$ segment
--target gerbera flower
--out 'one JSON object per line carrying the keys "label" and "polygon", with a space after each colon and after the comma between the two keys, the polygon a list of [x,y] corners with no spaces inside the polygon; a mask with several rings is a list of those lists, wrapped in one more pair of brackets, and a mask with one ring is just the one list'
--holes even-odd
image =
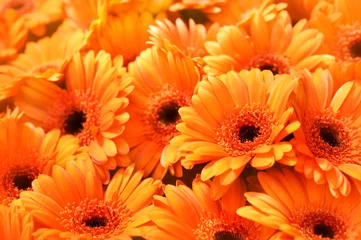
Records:
{"label": "gerbera flower", "polygon": [[[108,4],[108,0],[76,0],[78,1],[70,0],[63,0],[64,4],[64,9],[66,17],[72,21],[77,27],[84,30],[88,29],[93,21],[99,18],[102,12],[106,11]],[[88,8],[84,8],[85,5]]]}
{"label": "gerbera flower", "polygon": [[24,19],[17,16],[13,10],[7,10],[2,13],[0,17],[0,64],[3,64],[15,57],[19,51],[25,44],[27,38],[28,32],[24,24]]}
{"label": "gerbera flower", "polygon": [[191,9],[200,10],[204,14],[205,14],[204,18],[212,22],[218,22],[221,26],[228,25],[234,25],[238,23],[243,25],[247,25],[251,17],[255,14],[259,14],[265,17],[266,21],[273,20],[277,13],[282,10],[286,8],[287,5],[283,3],[277,4],[273,4],[273,0],[254,0],[250,1],[236,0],[231,0],[227,1],[223,0],[198,1],[192,0],[185,0],[174,3],[170,8],[170,11],[179,11],[187,9]]}
{"label": "gerbera flower", "polygon": [[30,211],[34,219],[36,233],[35,231],[34,235],[42,239],[72,239],[76,237],[83,239],[132,239],[125,233],[135,225],[139,225],[143,220],[136,217],[138,211],[151,204],[153,195],[161,193],[162,182],[149,178],[142,180],[143,175],[143,171],[134,171],[134,166],[130,166],[125,169],[120,169],[113,177],[106,189],[104,191],[101,180],[96,172],[91,161],[71,161],[67,164],[65,169],[58,166],[53,167],[53,176],[40,175],[38,179],[33,182],[34,192],[21,192],[21,200],[25,206],[26,210]]}
{"label": "gerbera flower", "polygon": [[50,23],[63,19],[63,9],[62,11],[63,4],[61,0],[4,0],[0,2],[0,12],[1,14],[8,9],[11,9],[16,11],[18,15],[22,16],[25,20],[24,22],[27,28],[34,34],[39,36],[45,34],[45,26]]}
{"label": "gerbera flower", "polygon": [[[0,67],[0,71],[9,75],[15,78],[19,76],[25,76],[42,74],[48,71],[46,75],[50,75],[62,72],[64,65],[68,62],[75,52],[79,51],[86,43],[85,34],[81,31],[70,31],[66,33],[64,32],[54,34],[50,37],[45,37],[36,42],[30,42],[26,44],[25,52],[18,55],[18,57],[6,65]],[[61,77],[53,75],[53,80],[57,80]]]}
{"label": "gerbera flower", "polygon": [[[178,133],[175,127],[180,120],[178,109],[183,106],[188,106],[191,102],[191,96],[196,85],[200,79],[199,70],[195,65],[191,58],[185,56],[181,53],[176,51],[170,52],[165,52],[156,47],[153,47],[143,52],[134,62],[129,65],[129,72],[134,78],[135,91],[129,96],[130,102],[129,108],[130,119],[126,126],[124,137],[132,148],[129,155],[136,165],[136,169],[144,169],[146,177],[153,172],[153,177],[162,179],[167,170],[160,163],[160,158],[167,159],[173,156],[177,148],[169,147],[169,140]],[[179,170],[177,175],[180,175]]]}
{"label": "gerbera flower", "polygon": [[[102,51],[96,55],[92,50],[83,56],[79,52],[75,53],[73,57],[64,69],[65,81],[65,89],[60,88],[59,86],[52,82],[42,78],[25,78],[21,81],[18,81],[18,92],[14,97],[15,105],[21,108],[26,116],[30,118],[33,123],[43,127],[45,131],[49,131],[55,128],[61,129],[62,134],[70,134],[78,137],[80,146],[89,146],[89,152],[95,164],[100,165],[104,172],[100,176],[110,176],[106,172],[121,164],[129,150],[128,145],[121,136],[124,129],[124,124],[129,120],[129,114],[124,110],[128,103],[127,95],[131,92],[133,88],[130,84],[132,77],[125,77],[125,68],[122,68],[122,62],[120,58],[114,66],[109,54]],[[110,178],[103,178],[105,184]]]}
{"label": "gerbera flower", "polygon": [[282,171],[259,172],[258,176],[265,193],[247,192],[245,196],[252,206],[243,207],[237,210],[237,214],[243,217],[267,226],[278,229],[292,236],[296,239],[346,239],[353,240],[360,239],[361,235],[361,221],[360,214],[361,208],[359,192],[354,191],[347,197],[334,198],[330,193],[326,184],[321,185],[317,184],[311,180],[307,180],[301,175],[284,168]]}
{"label": "gerbera flower", "polygon": [[173,1],[171,0],[161,0],[163,1],[155,0],[120,0],[122,1],[116,0],[109,0],[109,5],[107,10],[109,15],[110,14],[116,14],[118,15],[128,11],[132,11],[141,12],[145,11],[150,12],[155,15],[164,12],[166,12]]}
{"label": "gerbera flower", "polygon": [[325,40],[321,47],[320,52],[334,55],[338,61],[352,62],[361,60],[361,18],[359,13],[361,12],[361,6],[359,5],[357,0],[334,0],[334,11],[337,13],[341,13],[341,15],[338,19],[334,19],[327,14],[322,12],[315,14],[310,21],[310,26],[311,26],[317,29],[325,35]]}
{"label": "gerbera flower", "polygon": [[53,130],[46,134],[41,128],[35,127],[30,123],[24,123],[21,118],[21,113],[16,109],[12,112],[8,111],[6,115],[0,120],[0,155],[1,159],[0,164],[0,203],[7,204],[18,198],[20,193],[25,190],[32,190],[31,184],[33,180],[37,178],[39,174],[50,174],[52,165],[56,163],[61,165],[65,164],[68,160],[73,159],[79,148],[78,141],[76,138],[69,136],[60,137],[60,130]]}
{"label": "gerbera flower", "polygon": [[203,24],[195,24],[194,20],[190,19],[188,27],[181,18],[177,18],[174,25],[170,20],[166,19],[162,21],[156,21],[157,26],[149,26],[149,33],[151,34],[149,43],[157,46],[166,50],[168,42],[175,46],[186,55],[190,57],[202,57],[206,55],[206,51],[204,47],[205,41],[210,40],[215,40],[218,29],[218,24],[214,24],[207,30]]}
{"label": "gerbera flower", "polygon": [[111,54],[114,59],[117,55],[122,55],[126,64],[134,60],[140,53],[142,51],[149,47],[146,43],[149,37],[148,28],[151,24],[154,24],[156,19],[161,19],[166,16],[162,14],[155,16],[150,12],[146,11],[142,12],[131,11],[129,12],[122,12],[122,14],[116,15],[111,15],[103,14],[99,20],[93,22],[91,26],[91,33],[88,40],[89,47],[95,51],[104,50]]}
{"label": "gerbera flower", "polygon": [[256,240],[265,240],[275,231],[259,225],[236,215],[236,211],[240,206],[244,206],[246,202],[244,197],[245,185],[243,181],[237,180],[232,185],[231,190],[221,199],[216,201],[211,198],[210,193],[210,184],[207,182],[202,182],[198,176],[193,181],[192,186],[193,190],[178,181],[177,186],[169,185],[165,186],[165,197],[157,196],[154,197],[154,205],[150,206],[143,218],[149,221],[144,221],[143,226],[139,227],[141,236],[148,240],[163,239],[171,239],[178,240],[182,239],[193,240],[210,239],[221,240],[226,239],[239,240],[243,239]]}
{"label": "gerbera flower", "polygon": [[348,82],[341,86],[334,95],[332,86],[333,81],[331,76],[327,70],[317,69],[313,75],[305,71],[301,82],[303,87],[298,89],[296,93],[295,107],[297,115],[302,127],[302,131],[296,132],[295,137],[291,142],[298,154],[298,159],[294,169],[305,174],[307,178],[313,179],[317,183],[322,184],[327,182],[333,195],[337,196],[340,194],[347,196],[350,191],[350,182],[346,176],[356,177],[361,182],[359,172],[361,168],[361,156],[360,113],[361,101],[360,97],[361,85],[359,81],[354,81]]}
{"label": "gerbera flower", "polygon": [[339,62],[334,61],[336,62],[331,63],[328,69],[330,72],[332,76],[333,82],[333,93],[334,93],[345,83],[354,80],[361,80],[361,61],[357,62],[343,62],[337,61]]}
{"label": "gerbera flower", "polygon": [[323,40],[323,34],[317,30],[308,28],[307,20],[303,20],[299,22],[293,27],[289,16],[287,12],[281,11],[272,22],[267,22],[265,17],[258,14],[254,15],[250,21],[250,33],[248,34],[245,28],[238,26],[226,26],[220,29],[217,35],[217,41],[206,42],[205,47],[211,56],[203,57],[207,65],[205,70],[210,73],[221,74],[231,70],[239,71],[245,69],[258,68],[262,70],[270,70],[275,74],[290,73],[291,69],[302,69],[304,68],[312,70],[318,67],[324,67],[334,58],[329,55],[315,55]]}
{"label": "gerbera flower", "polygon": [[28,240],[32,239],[33,227],[33,221],[30,213],[26,212],[19,200],[11,202],[13,203],[8,206],[0,204],[0,239],[7,240]]}
{"label": "gerbera flower", "polygon": [[207,81],[202,81],[197,92],[192,98],[192,106],[179,108],[179,113],[183,122],[179,123],[176,128],[182,134],[173,138],[169,144],[173,147],[179,147],[179,154],[182,158],[181,163],[187,170],[197,164],[209,162],[202,170],[200,178],[204,181],[213,178],[212,185],[212,197],[217,200],[226,192],[233,181],[238,178],[248,162],[255,168],[259,170],[272,167],[276,161],[283,164],[295,165],[295,154],[290,143],[280,141],[286,136],[299,128],[299,122],[290,120],[294,108],[287,106],[288,99],[296,83],[290,75],[278,75],[274,77],[270,71],[261,71],[256,68],[250,71],[230,72],[217,78],[209,76]]}
{"label": "gerbera flower", "polygon": [[[309,20],[311,16],[313,11],[317,5],[321,2],[325,1],[325,0],[300,0],[296,1],[290,0],[276,0],[276,2],[281,3],[283,3],[282,2],[287,4],[287,9],[285,9],[289,12],[293,22],[295,23],[300,20],[305,18]],[[326,0],[329,3],[333,3],[333,0]]]}

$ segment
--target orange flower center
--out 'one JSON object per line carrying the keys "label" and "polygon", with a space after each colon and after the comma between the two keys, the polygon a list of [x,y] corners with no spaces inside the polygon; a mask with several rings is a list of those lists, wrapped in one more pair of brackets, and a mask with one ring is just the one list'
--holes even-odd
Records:
{"label": "orange flower center", "polygon": [[250,240],[254,240],[259,239],[259,232],[257,227],[254,222],[240,217],[236,215],[232,215],[225,212],[222,212],[218,214],[212,213],[207,213],[207,217],[202,217],[201,222],[196,230],[194,230],[194,233],[196,240],[207,240],[211,239],[218,240],[241,240],[245,239]]}
{"label": "orange flower center", "polygon": [[71,134],[78,137],[82,146],[86,146],[90,144],[91,141],[95,139],[96,132],[92,131],[93,127],[98,128],[100,125],[100,102],[92,92],[92,91],[88,89],[86,90],[76,90],[69,92],[64,91],[63,93],[50,109],[48,112],[49,116],[48,120],[44,122],[44,129],[48,131],[55,128],[61,129],[63,134]]}
{"label": "orange flower center", "polygon": [[253,68],[258,68],[261,70],[271,70],[274,75],[279,74],[289,74],[290,72],[290,64],[288,60],[289,59],[284,58],[284,57],[273,54],[261,54],[256,56],[250,61],[250,62],[246,69],[250,70]]}
{"label": "orange flower center", "polygon": [[104,202],[103,200],[93,199],[88,199],[88,198],[77,204],[73,203],[69,203],[60,214],[61,216],[60,221],[67,231],[69,231],[75,234],[88,234],[97,239],[109,239],[110,237],[122,234],[129,223],[132,215],[129,209],[122,205],[119,205],[115,202]]}
{"label": "orange flower center", "polygon": [[270,137],[275,124],[276,124],[273,115],[273,111],[266,106],[255,103],[250,106],[248,104],[241,109],[237,109],[224,120],[220,127],[216,130],[217,140],[218,144],[230,155],[235,157],[245,155],[252,155],[252,151],[261,146],[270,142]]}
{"label": "orange flower center", "polygon": [[355,235],[354,227],[351,222],[349,218],[346,214],[330,210],[332,209],[325,209],[321,207],[314,206],[306,206],[295,209],[292,211],[290,221],[292,225],[298,230],[305,239],[358,239]]}
{"label": "orange flower center", "polygon": [[339,34],[337,38],[338,39],[337,56],[340,59],[344,61],[357,61],[361,60],[361,22],[357,22],[352,25],[341,26],[340,29]]}
{"label": "orange flower center", "polygon": [[13,199],[18,199],[21,192],[32,189],[32,181],[37,178],[40,173],[39,167],[35,165],[14,165],[5,172],[0,178],[0,196],[2,196],[2,204],[6,204],[10,203]]}
{"label": "orange flower center", "polygon": [[307,114],[304,120],[303,127],[304,132],[307,144],[312,153],[319,158],[324,158],[331,162],[333,165],[337,166],[343,163],[352,163],[360,159],[360,152],[361,152],[358,134],[358,132],[350,127],[351,123],[349,119],[333,112],[330,108],[322,112],[312,109]]}
{"label": "orange flower center", "polygon": [[185,106],[189,106],[191,102],[191,92],[185,91],[170,85],[166,85],[158,91],[153,93],[149,96],[147,104],[147,108],[143,116],[143,121],[146,128],[146,134],[153,140],[162,145],[166,145],[178,132],[175,127],[181,120],[178,112],[179,108]]}

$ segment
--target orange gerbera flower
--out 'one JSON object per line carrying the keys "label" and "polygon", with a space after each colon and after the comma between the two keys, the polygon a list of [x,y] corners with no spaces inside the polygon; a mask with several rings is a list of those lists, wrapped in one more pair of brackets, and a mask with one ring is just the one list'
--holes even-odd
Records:
{"label": "orange gerbera flower", "polygon": [[122,12],[132,11],[141,12],[145,11],[150,12],[155,15],[159,13],[166,12],[171,4],[173,0],[161,0],[163,1],[155,0],[120,0],[122,1],[116,0],[109,0],[108,14],[122,14]]}
{"label": "orange gerbera flower", "polygon": [[33,220],[30,213],[26,212],[19,200],[17,200],[12,202],[12,204],[8,206],[0,204],[0,239],[7,240],[28,240],[32,239],[33,227]]}
{"label": "orange gerbera flower", "polygon": [[150,12],[146,11],[142,12],[131,11],[129,12],[123,12],[118,15],[111,15],[103,14],[99,20],[95,21],[91,26],[91,33],[88,40],[90,48],[96,51],[104,50],[111,54],[114,59],[117,55],[122,55],[126,64],[134,60],[140,53],[142,51],[149,47],[146,43],[149,37],[148,28],[151,24],[154,24],[156,19],[161,19],[166,16],[162,14],[155,16]]}
{"label": "orange gerbera flower", "polygon": [[24,24],[24,19],[18,17],[14,11],[8,10],[2,13],[0,17],[0,64],[7,63],[7,61],[15,57],[19,50],[24,47],[27,38],[28,32]]}
{"label": "orange gerbera flower", "polygon": [[206,55],[206,51],[204,47],[205,41],[214,40],[216,39],[216,34],[218,30],[218,24],[214,24],[207,30],[203,24],[195,24],[194,20],[190,19],[188,27],[181,18],[177,18],[174,25],[170,20],[166,19],[162,21],[156,21],[157,26],[149,26],[149,33],[151,34],[149,43],[157,46],[166,50],[167,46],[166,45],[170,43],[176,46],[181,51],[186,55],[190,57],[202,57]]}
{"label": "orange gerbera flower", "polygon": [[238,0],[211,0],[207,1],[185,0],[177,2],[170,7],[170,11],[178,11],[186,9],[192,9],[201,10],[205,14],[204,18],[209,20],[213,22],[216,22],[223,26],[224,25],[234,25],[238,23],[243,25],[247,25],[251,17],[255,14],[259,14],[265,17],[266,21],[273,20],[277,13],[287,7],[287,5],[283,3],[277,4],[273,4],[273,0],[254,0],[250,1]]}
{"label": "orange gerbera flower", "polygon": [[301,175],[284,168],[282,171],[259,172],[258,176],[265,193],[247,192],[245,196],[252,206],[243,207],[237,210],[237,214],[243,217],[267,226],[278,229],[292,236],[297,240],[306,239],[346,239],[353,240],[360,239],[361,235],[361,218],[360,213],[361,209],[360,196],[358,192],[354,191],[347,197],[334,198],[329,192],[327,185],[318,185],[311,180],[307,180]]}
{"label": "orange gerbera flower", "polygon": [[305,18],[308,19],[311,17],[313,10],[317,7],[320,2],[324,2],[333,3],[334,0],[296,0],[298,1],[290,0],[276,0],[276,2],[281,3],[283,3],[282,2],[287,4],[287,9],[285,9],[289,12],[293,22],[296,22],[300,20]]}
{"label": "orange gerbera flower", "polygon": [[46,29],[45,26],[49,23],[63,19],[63,9],[62,11],[63,4],[61,0],[2,0],[0,3],[0,12],[1,14],[8,9],[16,10],[17,14],[23,17],[25,21],[24,22],[27,28],[34,34],[39,36],[45,34]]}
{"label": "orange gerbera flower", "polygon": [[[64,8],[66,17],[72,21],[78,28],[85,30],[89,28],[92,22],[100,17],[101,13],[107,9],[109,0],[75,0],[77,1],[71,0],[63,0],[64,4]],[[84,6],[88,6],[85,9]]]}
{"label": "orange gerbera flower", "polygon": [[[154,47],[143,52],[134,62],[129,65],[129,72],[135,79],[134,83],[135,89],[133,93],[129,96],[130,102],[129,108],[130,120],[127,124],[125,129],[124,136],[131,148],[129,155],[136,165],[136,169],[144,169],[146,177],[153,172],[153,177],[162,179],[167,170],[160,163],[160,158],[167,159],[175,154],[176,148],[169,147],[169,140],[178,133],[175,127],[180,120],[178,109],[183,106],[188,106],[191,102],[191,98],[194,89],[200,78],[199,72],[191,58],[185,56],[181,53],[177,51],[169,52],[165,52],[156,47]],[[178,165],[176,174],[181,176]]]}
{"label": "orange gerbera flower", "polygon": [[158,180],[154,180],[150,178],[142,180],[143,175],[143,171],[134,171],[134,166],[130,166],[125,169],[120,169],[114,176],[105,190],[103,190],[101,179],[96,173],[91,161],[71,161],[66,165],[66,169],[56,166],[53,167],[53,176],[40,175],[38,179],[33,182],[34,192],[21,192],[21,199],[26,209],[33,215],[36,232],[33,234],[41,239],[73,239],[77,237],[81,237],[81,239],[132,239],[127,235],[127,231],[131,229],[133,225],[138,225],[143,222],[142,219],[137,218],[136,213],[150,204],[154,194],[161,194],[161,190],[162,183]]}
{"label": "orange gerbera flower", "polygon": [[[120,166],[129,150],[128,145],[121,136],[124,129],[124,123],[128,121],[130,115],[124,110],[128,103],[127,95],[131,92],[133,88],[130,84],[132,78],[128,77],[124,77],[125,70],[122,66],[121,58],[114,66],[109,54],[102,51],[96,55],[91,51],[82,57],[79,52],[75,53],[73,57],[64,69],[65,79],[65,90],[54,83],[42,78],[24,78],[17,83],[17,91],[14,95],[15,105],[20,107],[26,116],[30,118],[32,122],[43,127],[45,131],[49,131],[55,128],[61,129],[62,134],[70,134],[77,137],[81,146],[89,146],[89,152],[95,164],[102,166],[103,171],[107,171],[115,168],[117,164]],[[102,176],[110,176],[102,172]],[[110,178],[102,180],[106,183]]]}
{"label": "orange gerbera flower", "polygon": [[140,226],[140,235],[146,239],[153,240],[164,239],[183,240],[181,239],[194,240],[212,239],[219,240],[227,239],[238,240],[244,239],[253,240],[267,240],[274,230],[259,225],[236,215],[236,211],[239,207],[244,206],[246,202],[244,196],[245,186],[244,182],[239,180],[235,181],[230,190],[224,197],[217,201],[213,200],[210,195],[210,184],[207,182],[202,182],[198,176],[193,181],[193,190],[178,181],[177,186],[169,185],[165,186],[165,197],[157,196],[154,197],[154,205],[149,207],[144,217],[144,226]]}
{"label": "orange gerbera flower", "polygon": [[[180,108],[179,113],[183,121],[177,125],[177,129],[182,134],[173,138],[170,143],[172,147],[179,147],[179,154],[182,158],[181,163],[186,168],[191,168],[197,164],[209,162],[202,170],[201,177],[203,181],[213,178],[212,185],[212,198],[217,199],[225,193],[233,181],[238,178],[248,162],[255,168],[260,170],[270,168],[277,162],[289,165],[295,165],[295,154],[291,144],[281,141],[284,137],[298,129],[300,125],[298,121],[291,122],[290,118],[293,113],[293,108],[287,106],[288,99],[296,83],[290,75],[278,75],[274,77],[270,71],[261,71],[256,68],[250,71],[230,72],[217,78],[209,75],[208,80],[201,82],[197,92],[192,98],[193,106]],[[169,162],[173,158],[168,158]]]}
{"label": "orange gerbera flower", "polygon": [[50,174],[52,165],[56,163],[62,165],[69,160],[74,158],[74,154],[78,151],[79,146],[76,138],[69,136],[60,137],[60,130],[54,130],[46,134],[41,128],[35,127],[30,123],[24,123],[17,108],[12,112],[8,111],[6,115],[0,120],[0,203],[7,204],[18,198],[20,193],[25,190],[31,190],[32,181],[38,177],[40,173]]}
{"label": "orange gerbera flower", "polygon": [[298,153],[298,160],[295,166],[296,170],[303,173],[309,178],[313,179],[317,183],[322,184],[327,182],[333,195],[337,196],[340,194],[347,196],[350,192],[350,183],[347,175],[361,181],[361,128],[360,124],[361,116],[361,101],[360,97],[361,85],[359,81],[354,81],[348,82],[341,86],[334,95],[332,86],[333,82],[331,75],[325,70],[319,69],[312,75],[308,72],[303,72],[303,77],[302,82],[303,87],[296,91],[296,97],[295,106],[298,119],[301,123],[302,128],[291,142]]}
{"label": "orange gerbera flower", "polygon": [[335,62],[331,63],[328,69],[330,72],[332,76],[333,82],[333,93],[334,93],[345,83],[354,80],[361,80],[361,61],[357,62]]}
{"label": "orange gerbera flower", "polygon": [[320,52],[334,55],[338,61],[344,61],[348,62],[359,61],[361,60],[361,17],[359,13],[361,12],[361,6],[357,0],[334,0],[334,12],[342,15],[337,19],[330,17],[328,12],[324,13],[320,12],[314,15],[310,21],[310,26],[319,29],[325,36],[325,40],[320,50]]}
{"label": "orange gerbera flower", "polygon": [[258,14],[254,15],[250,21],[250,35],[242,26],[226,26],[220,29],[217,35],[217,41],[206,42],[205,47],[211,56],[203,57],[208,66],[204,69],[210,73],[221,74],[231,70],[239,71],[245,69],[258,68],[262,70],[270,70],[275,74],[290,73],[291,68],[298,69],[304,68],[312,70],[318,67],[325,67],[334,58],[329,55],[315,55],[323,40],[323,34],[317,30],[308,28],[307,20],[303,20],[299,22],[293,27],[289,16],[287,12],[283,11],[276,16],[275,20],[267,23],[266,18]]}
{"label": "orange gerbera flower", "polygon": [[48,72],[44,75],[53,75],[52,80],[57,80],[61,77],[57,73],[61,73],[65,64],[69,61],[72,56],[84,46],[86,42],[84,33],[81,31],[70,31],[66,33],[62,32],[53,34],[51,37],[45,37],[36,42],[30,42],[26,44],[25,52],[18,55],[18,57],[6,65],[0,67],[0,71],[14,77],[14,82],[16,77],[41,74]]}

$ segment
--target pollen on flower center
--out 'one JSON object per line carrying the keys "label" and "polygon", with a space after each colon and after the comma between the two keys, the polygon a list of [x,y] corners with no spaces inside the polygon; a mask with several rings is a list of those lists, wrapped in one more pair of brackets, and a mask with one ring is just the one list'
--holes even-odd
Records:
{"label": "pollen on flower center", "polygon": [[254,222],[240,217],[236,215],[232,215],[225,212],[217,213],[207,213],[206,216],[208,217],[202,217],[201,222],[198,226],[198,228],[194,230],[195,240],[207,240],[211,239],[216,240],[244,240],[242,239],[254,240],[259,239],[259,232],[257,231],[257,227]]}
{"label": "pollen on flower center", "polygon": [[60,222],[66,230],[76,234],[89,234],[93,237],[99,239],[108,239],[108,237],[121,234],[130,222],[130,219],[132,215],[131,211],[122,205],[118,206],[116,202],[104,202],[103,200],[93,199],[88,199],[88,198],[78,203],[69,203],[60,214],[61,215]]}
{"label": "pollen on flower center", "polygon": [[192,93],[178,88],[174,86],[170,85],[164,85],[160,90],[151,94],[148,99],[147,106],[143,116],[143,121],[146,128],[146,133],[149,137],[151,139],[160,144],[165,145],[178,133],[175,127],[180,121],[180,117],[178,111],[180,107],[187,106],[191,105],[191,99]]}
{"label": "pollen on flower center", "polygon": [[249,70],[253,68],[257,68],[261,70],[271,70],[274,75],[279,74],[286,74],[290,73],[290,66],[289,61],[285,58],[284,57],[273,54],[261,54],[256,56],[255,56],[245,68]]}
{"label": "pollen on flower center", "polygon": [[357,42],[353,44],[350,48],[351,57],[355,58],[360,57],[361,57],[361,42]]}
{"label": "pollen on flower center", "polygon": [[89,145],[90,143],[95,137],[92,131],[91,132],[92,127],[100,127],[100,102],[90,89],[85,90],[75,90],[71,92],[64,92],[48,111],[49,111],[49,118],[44,123],[44,129],[48,131],[55,128],[60,128],[63,134],[71,134],[77,136],[79,139],[80,145],[85,146]]}
{"label": "pollen on flower center", "polygon": [[268,144],[275,122],[273,115],[273,111],[266,106],[258,104],[254,104],[250,106],[247,105],[240,109],[236,109],[233,113],[226,117],[225,121],[221,125],[216,131],[216,138],[219,145],[231,156],[251,155],[253,150],[262,145]]}
{"label": "pollen on flower center", "polygon": [[358,160],[352,156],[352,154],[361,151],[358,144],[352,144],[352,141],[356,141],[358,139],[357,135],[358,135],[357,131],[350,127],[351,123],[349,119],[340,115],[333,113],[331,109],[328,109],[322,112],[313,109],[309,109],[303,122],[303,128],[307,144],[312,153],[317,157],[326,159],[336,166],[343,163],[351,163]]}
{"label": "pollen on flower center", "polygon": [[348,216],[344,213],[333,210],[321,208],[313,205],[306,205],[308,206],[297,207],[292,211],[290,220],[292,224],[301,234],[305,239],[354,239],[353,237],[354,227],[350,221]]}

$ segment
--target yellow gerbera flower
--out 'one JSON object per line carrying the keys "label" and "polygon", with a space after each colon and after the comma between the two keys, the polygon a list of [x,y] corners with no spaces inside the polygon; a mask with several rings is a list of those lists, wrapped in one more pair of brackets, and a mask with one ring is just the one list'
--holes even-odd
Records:
{"label": "yellow gerbera flower", "polygon": [[[180,107],[190,105],[193,92],[196,85],[200,79],[199,71],[192,59],[177,51],[169,52],[165,52],[156,47],[153,47],[143,52],[134,62],[129,65],[129,72],[134,78],[135,91],[129,96],[130,102],[129,108],[130,119],[126,126],[124,137],[132,148],[129,155],[136,165],[136,169],[144,169],[146,175],[153,173],[153,177],[162,179],[167,170],[160,163],[160,158],[167,159],[176,152],[177,149],[169,146],[169,140],[178,133],[175,127],[180,120],[178,110]],[[180,173],[178,165],[176,173],[179,177]]]}
{"label": "yellow gerbera flower", "polygon": [[148,28],[151,24],[154,24],[156,19],[162,19],[166,15],[162,14],[154,16],[151,12],[146,11],[142,12],[131,11],[129,12],[123,12],[118,15],[111,15],[103,14],[99,20],[93,22],[90,28],[92,30],[88,40],[89,47],[95,51],[104,50],[111,54],[113,58],[119,55],[123,56],[126,65],[137,57],[140,53],[142,51],[149,47],[146,43],[149,37]]}
{"label": "yellow gerbera flower", "polygon": [[334,198],[330,193],[326,184],[321,185],[317,184],[311,180],[307,180],[301,175],[284,168],[282,171],[259,172],[258,177],[265,193],[247,192],[245,195],[248,201],[252,206],[243,207],[237,210],[237,214],[243,217],[273,228],[278,229],[292,236],[294,240],[309,239],[344,239],[353,240],[360,239],[361,235],[361,218],[360,214],[361,208],[359,192],[354,191],[347,197]]}
{"label": "yellow gerbera flower", "polygon": [[338,61],[353,62],[361,61],[361,17],[359,13],[361,12],[361,6],[357,0],[334,0],[334,11],[342,15],[337,19],[333,19],[326,13],[320,12],[314,15],[310,21],[310,25],[322,32],[325,36],[325,40],[320,50],[320,52],[334,55]]}
{"label": "yellow gerbera flower", "polygon": [[26,212],[19,199],[11,203],[11,205],[4,205],[0,204],[0,239],[5,240],[31,240],[33,231],[33,220],[29,212]]}
{"label": "yellow gerbera flower", "polygon": [[[289,165],[295,165],[295,154],[291,144],[281,139],[299,128],[300,124],[298,121],[292,121],[293,108],[287,105],[289,97],[295,86],[296,82],[290,75],[279,75],[273,76],[270,71],[261,71],[256,68],[250,71],[244,70],[238,73],[232,71],[218,78],[209,76],[207,80],[201,82],[196,94],[192,97],[192,106],[179,108],[179,114],[183,121],[176,126],[181,135],[174,137],[170,142],[171,146],[178,147],[182,165],[188,169],[197,164],[209,162],[202,170],[201,177],[204,181],[213,178],[212,185],[212,197],[217,200],[226,192],[233,181],[238,178],[248,162],[255,168],[259,170],[270,168],[277,162]],[[172,157],[167,159],[172,164]]]}
{"label": "yellow gerbera flower", "polygon": [[254,15],[250,21],[250,32],[248,33],[246,29],[240,26],[226,26],[220,29],[217,35],[217,41],[206,42],[205,47],[211,56],[205,56],[204,59],[207,65],[205,70],[210,73],[221,74],[231,70],[239,71],[245,69],[258,68],[262,70],[270,70],[275,74],[290,73],[291,68],[298,69],[304,68],[312,70],[318,67],[325,67],[334,58],[329,55],[317,55],[316,53],[323,41],[323,34],[317,30],[308,28],[307,20],[300,20],[293,28],[291,22],[290,17],[287,12],[281,11],[272,22],[266,22],[267,19],[259,14]]}
{"label": "yellow gerbera flower", "polygon": [[198,176],[193,181],[192,186],[193,190],[178,181],[177,186],[169,185],[165,186],[165,197],[157,196],[154,197],[154,204],[148,208],[143,217],[144,221],[143,226],[139,226],[140,235],[146,239],[152,240],[165,239],[181,240],[185,239],[190,240],[198,240],[209,239],[222,240],[226,239],[239,240],[243,239],[256,240],[267,240],[274,231],[274,230],[259,225],[236,215],[236,211],[239,207],[244,206],[246,202],[244,197],[245,185],[243,181],[237,180],[232,185],[231,190],[221,199],[216,201],[211,198],[210,193],[210,184],[207,182],[202,182]]}
{"label": "yellow gerbera flower", "polygon": [[19,18],[15,12],[10,10],[7,10],[2,13],[0,17],[0,65],[6,63],[15,57],[19,51],[25,44],[28,35],[28,31],[25,27],[23,18]]}
{"label": "yellow gerbera flower", "polygon": [[79,237],[82,239],[112,239],[131,240],[131,237],[126,233],[135,225],[139,225],[144,221],[137,217],[137,212],[151,204],[153,195],[162,193],[160,181],[149,178],[142,180],[143,175],[143,171],[134,171],[134,166],[130,166],[125,169],[120,169],[113,177],[106,189],[104,191],[101,179],[96,173],[91,161],[81,160],[71,161],[67,164],[65,169],[58,166],[53,167],[53,176],[40,175],[38,179],[34,181],[34,192],[21,192],[21,200],[25,207],[32,215],[34,219],[35,236],[41,239],[74,239]]}
{"label": "yellow gerbera flower", "polygon": [[16,109],[12,112],[8,111],[6,115],[0,120],[0,203],[7,204],[18,198],[20,193],[25,190],[32,190],[32,181],[37,178],[39,174],[50,174],[52,165],[56,164],[63,165],[69,160],[74,159],[74,155],[78,151],[79,147],[78,140],[71,136],[60,137],[60,130],[49,131],[46,135],[41,128],[35,127],[30,123],[24,123],[21,118],[21,113]]}
{"label": "yellow gerbera flower", "polygon": [[63,19],[63,9],[62,11],[63,4],[61,0],[2,0],[0,3],[0,12],[1,14],[8,9],[15,10],[17,14],[24,18],[24,22],[26,27],[34,34],[40,36],[45,34],[47,24]]}
{"label": "yellow gerbera flower", "polygon": [[298,154],[298,159],[295,167],[296,171],[304,173],[307,178],[313,179],[316,183],[321,184],[327,183],[333,195],[337,196],[342,195],[347,196],[350,192],[350,182],[347,176],[351,177],[358,181],[361,181],[361,130],[360,122],[361,118],[361,101],[360,97],[361,85],[360,81],[351,81],[344,84],[334,93],[332,85],[333,81],[331,76],[327,70],[318,69],[312,75],[308,72],[303,72],[302,80],[300,80],[301,86],[296,92],[295,107],[297,116],[302,125],[302,131],[296,132],[295,137],[291,142]]}
{"label": "yellow gerbera flower", "polygon": [[[125,76],[125,68],[122,68],[121,58],[113,65],[110,55],[101,50],[96,56],[93,50],[82,56],[79,52],[75,53],[64,69],[65,81],[65,90],[47,79],[39,78],[23,78],[17,82],[17,91],[14,95],[14,102],[34,124],[41,126],[46,132],[56,128],[61,129],[62,134],[70,134],[77,137],[81,146],[89,146],[89,152],[95,164],[102,166],[103,172],[122,164],[129,150],[128,145],[121,136],[124,129],[124,124],[129,120],[129,114],[124,110],[128,104],[127,96],[134,87],[129,85],[133,78]],[[103,178],[104,183],[108,182],[109,178]],[[110,176],[104,172],[101,176]]]}
{"label": "yellow gerbera flower", "polygon": [[187,27],[186,23],[181,19],[177,18],[174,25],[170,20],[166,19],[162,21],[156,21],[156,26],[149,26],[150,40],[148,43],[152,44],[164,49],[167,49],[167,44],[171,43],[171,44],[175,46],[186,55],[190,57],[202,57],[206,55],[206,51],[204,47],[205,41],[215,40],[218,29],[218,24],[214,24],[207,30],[205,26],[201,24],[195,24],[194,20],[190,19]]}

